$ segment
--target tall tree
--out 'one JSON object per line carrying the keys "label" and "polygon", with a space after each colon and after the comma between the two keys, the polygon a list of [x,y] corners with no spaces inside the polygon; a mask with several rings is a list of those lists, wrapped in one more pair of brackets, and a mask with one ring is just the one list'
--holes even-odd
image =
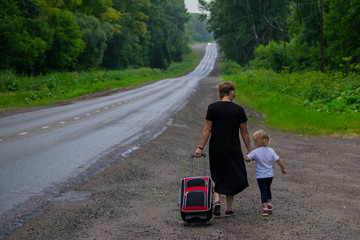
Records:
{"label": "tall tree", "polygon": [[142,66],[146,65],[147,45],[149,36],[146,22],[148,18],[146,11],[150,6],[150,0],[113,0],[113,8],[122,13],[121,19],[115,22],[120,26],[120,32],[116,33],[110,41],[104,57],[103,66],[113,69],[119,69],[131,66]]}
{"label": "tall tree", "polygon": [[52,37],[53,31],[49,27],[47,23],[37,18],[41,11],[40,5],[31,0],[18,1],[8,0],[2,0],[0,6],[0,17],[1,21],[0,28],[0,69],[14,69],[18,71],[28,73],[40,71],[40,67],[45,61],[45,53],[52,43]]}
{"label": "tall tree", "polygon": [[327,41],[328,49],[327,48],[328,54],[327,55],[331,56],[331,63],[333,67],[338,67],[344,57],[351,57],[354,64],[360,64],[360,46],[359,42],[360,36],[360,1],[352,0],[337,1],[335,0],[328,0],[326,6],[327,10],[324,16],[324,34]]}
{"label": "tall tree", "polygon": [[[209,21],[209,29],[214,32],[214,36],[224,53],[226,58],[233,60],[241,64],[247,64],[253,57],[255,48],[261,44],[266,44],[271,40],[279,40],[283,39],[283,24],[287,16],[288,10],[288,1],[284,0],[273,1],[269,0],[261,0],[257,1],[243,0],[236,1],[228,0],[218,0],[208,3],[203,0],[199,0],[202,9],[210,12]],[[203,17],[207,17],[205,12]]]}
{"label": "tall tree", "polygon": [[150,66],[158,68],[167,68],[171,62],[177,62],[183,60],[183,55],[189,51],[185,39],[185,25],[189,18],[189,15],[185,7],[184,1],[180,0],[151,0],[152,6],[149,13],[149,20],[148,24],[151,35],[151,42],[149,51],[150,61]]}
{"label": "tall tree", "polygon": [[76,62],[79,55],[85,48],[85,43],[81,38],[82,36],[78,25],[76,21],[74,16],[67,10],[62,11],[58,11],[51,15],[48,20],[49,25],[54,29],[53,43],[51,48],[47,52],[47,64],[50,69],[72,69]]}
{"label": "tall tree", "polygon": [[207,19],[203,20],[204,21],[200,20],[200,14],[196,13],[190,13],[190,18],[187,24],[186,25],[186,34],[187,42],[194,42],[192,41],[200,42],[209,42],[214,41],[212,33],[210,33],[207,29]]}
{"label": "tall tree", "polygon": [[76,18],[82,34],[82,40],[85,42],[86,46],[85,50],[80,54],[79,59],[79,63],[83,69],[87,69],[92,67],[96,67],[101,65],[103,59],[104,53],[107,47],[107,41],[111,39],[114,33],[114,29],[112,25],[108,22],[101,23],[96,17],[80,13],[76,13]]}

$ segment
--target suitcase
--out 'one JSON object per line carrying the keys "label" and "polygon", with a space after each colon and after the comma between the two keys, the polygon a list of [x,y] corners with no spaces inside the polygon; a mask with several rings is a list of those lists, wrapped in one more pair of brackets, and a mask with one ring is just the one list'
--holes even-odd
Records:
{"label": "suitcase", "polygon": [[204,163],[203,172],[203,176],[193,177],[193,162],[194,154],[190,154],[190,177],[184,178],[180,181],[179,202],[179,206],[181,214],[182,219],[186,222],[195,222],[193,221],[202,222],[200,221],[207,222],[212,218],[213,210],[213,186],[212,179],[206,175],[206,154],[202,153]]}

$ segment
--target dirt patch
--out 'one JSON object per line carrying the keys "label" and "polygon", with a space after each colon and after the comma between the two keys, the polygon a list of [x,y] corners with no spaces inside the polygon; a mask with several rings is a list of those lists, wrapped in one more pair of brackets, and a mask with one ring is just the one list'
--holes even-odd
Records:
{"label": "dirt patch", "polygon": [[[8,237],[8,239],[358,239],[360,234],[360,186],[359,182],[360,156],[360,138],[309,137],[279,132],[259,123],[249,123],[250,134],[259,129],[267,130],[271,138],[271,145],[282,159],[287,167],[288,175],[283,176],[277,165],[274,170],[273,193],[274,214],[266,218],[261,216],[260,195],[255,177],[255,167],[253,163],[246,163],[250,186],[235,197],[234,206],[237,216],[212,219],[210,226],[183,227],[177,203],[180,179],[189,175],[189,156],[198,145],[204,125],[207,105],[218,99],[216,86],[220,79],[212,75],[202,80],[196,92],[182,110],[174,116],[172,124],[157,138],[142,147],[125,160],[112,166],[78,186],[73,191],[91,193],[90,199],[83,201],[68,201],[49,208],[44,214],[31,220]],[[260,119],[264,116],[246,107],[246,113]],[[195,174],[201,174],[201,160],[195,163]],[[205,152],[209,152],[206,145]],[[222,204],[226,200],[222,197]]]}

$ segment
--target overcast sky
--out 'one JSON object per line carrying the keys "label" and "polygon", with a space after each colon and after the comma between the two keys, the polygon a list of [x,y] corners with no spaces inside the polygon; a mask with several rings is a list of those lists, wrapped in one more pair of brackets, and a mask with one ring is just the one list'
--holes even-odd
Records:
{"label": "overcast sky", "polygon": [[[186,6],[188,10],[188,12],[195,13],[199,13],[198,6],[198,0],[186,0],[184,1]],[[211,0],[207,0],[208,3]]]}

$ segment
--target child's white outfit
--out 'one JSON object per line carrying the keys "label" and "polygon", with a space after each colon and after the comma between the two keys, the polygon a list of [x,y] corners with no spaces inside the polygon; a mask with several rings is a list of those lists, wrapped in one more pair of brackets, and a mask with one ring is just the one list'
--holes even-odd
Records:
{"label": "child's white outfit", "polygon": [[273,171],[273,166],[272,168],[273,163],[277,161],[279,158],[278,156],[272,148],[268,147],[260,147],[255,149],[247,155],[249,159],[257,161],[256,162],[256,177],[257,179],[262,178],[267,178],[272,177],[274,176]]}
{"label": "child's white outfit", "polygon": [[[261,195],[261,199],[262,203],[267,203],[269,199],[272,199],[271,188],[271,184],[274,176],[273,169],[273,163],[280,159],[273,149],[269,147],[260,147],[257,148],[247,155],[248,158],[256,161],[256,176],[258,184],[260,189]],[[263,211],[263,215],[267,215],[268,210],[267,209]]]}

